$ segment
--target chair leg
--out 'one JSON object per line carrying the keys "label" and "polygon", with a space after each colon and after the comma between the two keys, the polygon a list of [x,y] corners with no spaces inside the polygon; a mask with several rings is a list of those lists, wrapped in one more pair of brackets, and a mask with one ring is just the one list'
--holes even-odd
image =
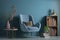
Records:
{"label": "chair leg", "polygon": [[31,31],[31,35],[32,37],[32,33]]}

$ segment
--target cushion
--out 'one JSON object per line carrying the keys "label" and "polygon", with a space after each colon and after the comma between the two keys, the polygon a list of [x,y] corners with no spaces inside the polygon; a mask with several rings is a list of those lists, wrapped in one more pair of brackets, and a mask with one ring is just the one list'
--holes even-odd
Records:
{"label": "cushion", "polygon": [[27,26],[32,26],[32,21],[27,21],[29,22],[22,22]]}

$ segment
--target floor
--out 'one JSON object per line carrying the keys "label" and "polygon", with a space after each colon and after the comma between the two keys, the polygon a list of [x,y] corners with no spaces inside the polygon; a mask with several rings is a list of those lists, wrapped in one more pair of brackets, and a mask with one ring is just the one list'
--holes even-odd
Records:
{"label": "floor", "polygon": [[60,37],[51,37],[47,38],[37,37],[34,37],[30,38],[0,38],[0,40],[60,40]]}

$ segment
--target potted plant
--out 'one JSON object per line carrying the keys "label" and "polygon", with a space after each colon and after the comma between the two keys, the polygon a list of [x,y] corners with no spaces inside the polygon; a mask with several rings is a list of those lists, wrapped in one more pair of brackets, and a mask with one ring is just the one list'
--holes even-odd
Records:
{"label": "potted plant", "polygon": [[48,38],[49,36],[49,30],[48,26],[44,26],[44,33],[43,34],[45,38]]}

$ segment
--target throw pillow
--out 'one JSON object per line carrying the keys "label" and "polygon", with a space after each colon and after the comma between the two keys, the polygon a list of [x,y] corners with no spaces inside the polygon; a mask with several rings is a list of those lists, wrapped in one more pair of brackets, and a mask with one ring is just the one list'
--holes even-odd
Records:
{"label": "throw pillow", "polygon": [[32,21],[28,21],[30,22],[22,22],[27,26],[32,26]]}

